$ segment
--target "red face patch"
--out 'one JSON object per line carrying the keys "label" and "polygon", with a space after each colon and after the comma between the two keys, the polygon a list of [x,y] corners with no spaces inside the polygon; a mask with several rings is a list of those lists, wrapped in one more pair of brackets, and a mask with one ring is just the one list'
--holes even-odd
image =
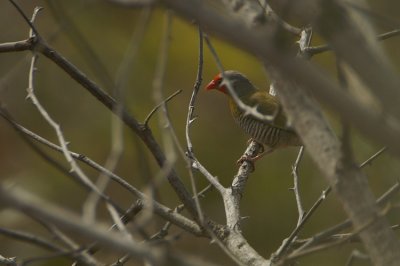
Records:
{"label": "red face patch", "polygon": [[221,86],[222,81],[222,77],[221,74],[219,74],[214,77],[214,79],[204,88],[207,90],[217,89],[218,90],[224,93],[227,93],[227,88],[223,85]]}

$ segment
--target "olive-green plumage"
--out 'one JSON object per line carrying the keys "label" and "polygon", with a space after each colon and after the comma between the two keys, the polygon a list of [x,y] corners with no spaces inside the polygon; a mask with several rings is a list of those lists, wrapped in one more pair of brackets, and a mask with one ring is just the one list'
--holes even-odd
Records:
{"label": "olive-green plumage", "polygon": [[222,74],[217,75],[208,85],[205,89],[217,89],[226,94],[229,99],[229,106],[234,119],[244,131],[256,141],[267,146],[271,150],[288,146],[298,146],[302,145],[300,140],[295,131],[287,126],[287,120],[285,115],[282,111],[277,98],[271,95],[266,91],[259,90],[242,74],[236,71],[225,71],[224,75],[230,82],[234,91],[240,100],[246,105],[250,107],[257,107],[257,111],[263,115],[275,116],[274,120],[270,122],[259,119],[250,114],[246,115],[244,111],[237,105],[226,86],[222,83]]}

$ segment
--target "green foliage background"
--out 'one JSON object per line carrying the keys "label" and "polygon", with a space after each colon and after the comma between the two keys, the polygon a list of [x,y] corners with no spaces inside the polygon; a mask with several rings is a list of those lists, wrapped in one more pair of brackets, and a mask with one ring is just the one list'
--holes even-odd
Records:
{"label": "green foliage background", "polygon": [[[297,153],[297,147],[274,152],[256,163],[256,170],[250,178],[242,203],[242,215],[248,217],[243,223],[244,234],[252,245],[263,255],[268,257],[290,233],[297,221],[297,212],[293,193],[289,189],[292,185],[291,168]],[[41,56],[39,60],[36,87],[37,95],[50,114],[59,122],[72,150],[86,155],[100,163],[104,162],[110,150],[110,136],[111,114],[99,102],[49,60]],[[57,171],[33,152],[5,121],[0,120],[0,179],[28,189],[41,197],[79,212],[88,193],[73,181]],[[238,128],[231,118],[223,95],[202,90],[199,94],[196,109],[197,120],[193,125],[192,138],[196,155],[204,165],[227,186],[238,168],[235,163],[245,149],[247,137]],[[113,78],[120,65],[140,15],[140,10],[126,9],[101,1],[87,0],[83,1],[71,0],[67,1],[55,1],[74,22]],[[185,145],[184,130],[188,103],[196,76],[198,49],[198,34],[195,26],[174,16],[164,93],[165,97],[180,89],[184,91],[168,103],[169,113],[181,145]],[[26,96],[30,55],[29,51],[0,54],[0,100],[21,124],[52,141],[57,142],[55,134],[39,115]],[[157,9],[152,12],[151,20],[133,67],[129,74],[129,84],[123,98],[125,104],[138,120],[143,121],[152,108],[157,104],[153,99],[152,85],[165,16],[165,9]],[[34,0],[30,1],[19,1],[26,14],[31,14],[35,6],[45,7],[38,17],[36,25],[42,35],[53,47],[111,94],[110,90],[92,70],[91,65],[68,37],[66,30],[54,17],[46,1]],[[151,156],[140,141],[129,129],[125,128],[125,150],[116,172],[138,187],[145,187],[159,170]],[[268,88],[268,81],[262,66],[256,59],[222,41],[212,38],[225,68],[238,70],[246,74],[257,86]],[[374,192],[379,195],[394,183],[398,177],[400,168],[397,159],[386,153],[366,168]],[[20,16],[7,0],[0,1],[0,43],[27,39],[29,29]],[[301,233],[301,237],[308,237],[343,220],[346,216],[332,194],[323,204]],[[301,191],[306,209],[310,207],[327,185],[324,179],[306,154],[300,167]],[[206,259],[228,265],[233,264],[215,244],[183,233],[175,244],[177,248]],[[370,1],[375,13],[383,15],[374,19],[380,32],[388,31],[399,25],[399,1]],[[362,249],[358,244],[350,244],[303,258],[301,265],[343,265],[353,248]],[[23,214],[6,209],[0,209],[0,226],[28,231],[46,235],[46,231]],[[0,236],[0,254],[9,257],[16,256],[21,259],[46,254],[43,250]],[[219,195],[214,190],[201,201],[207,216],[224,223],[224,210]],[[362,137],[362,132],[353,132],[353,145],[357,161],[361,163],[380,148]],[[167,182],[159,181],[159,198],[171,208],[178,204],[177,198]],[[393,38],[382,43],[396,67],[400,68],[399,39]],[[123,206],[127,206],[135,199],[113,183],[107,192]],[[205,49],[203,84],[209,81],[218,71],[209,52]],[[328,53],[314,57],[313,61],[335,76],[334,58]],[[181,177],[189,186],[189,180],[185,164],[180,160],[176,166]],[[336,132],[340,133],[340,125],[333,111],[325,110]],[[161,142],[159,125],[155,116],[149,123],[157,139]],[[69,265],[65,260],[51,260],[36,265]],[[196,173],[196,180],[200,188],[206,185],[205,178]],[[395,224],[400,216],[394,212],[389,216]],[[154,219],[153,234],[161,223],[158,219]],[[97,173],[83,166],[91,177],[97,177]],[[109,222],[106,212],[102,209],[101,220]],[[50,151],[60,162],[64,159],[58,154]],[[324,43],[316,36],[314,44]],[[171,234],[181,233],[179,229],[173,229]],[[107,257],[108,253],[104,252],[100,256]]]}

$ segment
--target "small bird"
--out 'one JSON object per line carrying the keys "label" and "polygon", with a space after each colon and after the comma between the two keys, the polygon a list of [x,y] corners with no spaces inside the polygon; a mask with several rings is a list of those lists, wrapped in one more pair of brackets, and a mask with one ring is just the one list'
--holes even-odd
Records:
{"label": "small bird", "polygon": [[228,97],[230,110],[234,119],[245,132],[254,140],[267,148],[262,152],[256,156],[251,158],[241,157],[238,161],[238,165],[245,161],[253,162],[260,158],[264,155],[277,149],[289,146],[301,146],[302,142],[294,130],[287,125],[287,119],[285,115],[281,110],[281,106],[277,98],[271,95],[266,91],[260,90],[253,85],[244,75],[237,71],[229,70],[224,72],[225,78],[229,80],[233,90],[239,99],[250,108],[255,108],[260,114],[273,117],[272,122],[257,118],[253,115],[242,110],[235,102],[228,89],[221,73],[215,76],[213,80],[206,86],[206,90],[211,90],[215,89],[220,91]]}

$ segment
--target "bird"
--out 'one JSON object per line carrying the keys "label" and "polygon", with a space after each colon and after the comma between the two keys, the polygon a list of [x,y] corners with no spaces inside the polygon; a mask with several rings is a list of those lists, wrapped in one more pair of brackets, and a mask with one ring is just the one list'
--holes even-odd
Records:
{"label": "bird", "polygon": [[[205,87],[206,91],[215,90],[220,91],[228,97],[230,111],[235,121],[239,126],[243,130],[251,137],[249,141],[253,140],[260,144],[263,148],[259,154],[251,158],[243,156],[236,162],[240,165],[244,161],[254,162],[263,156],[277,149],[292,146],[301,146],[302,142],[297,133],[288,125],[286,116],[281,107],[279,100],[274,96],[263,90],[256,88],[245,75],[237,71],[231,70],[223,71],[224,75],[218,73]],[[258,111],[261,115],[271,117],[274,119],[264,119],[257,117],[250,112],[247,112],[238,106],[231,94],[224,79],[229,80],[231,87],[238,98],[247,106]]]}

